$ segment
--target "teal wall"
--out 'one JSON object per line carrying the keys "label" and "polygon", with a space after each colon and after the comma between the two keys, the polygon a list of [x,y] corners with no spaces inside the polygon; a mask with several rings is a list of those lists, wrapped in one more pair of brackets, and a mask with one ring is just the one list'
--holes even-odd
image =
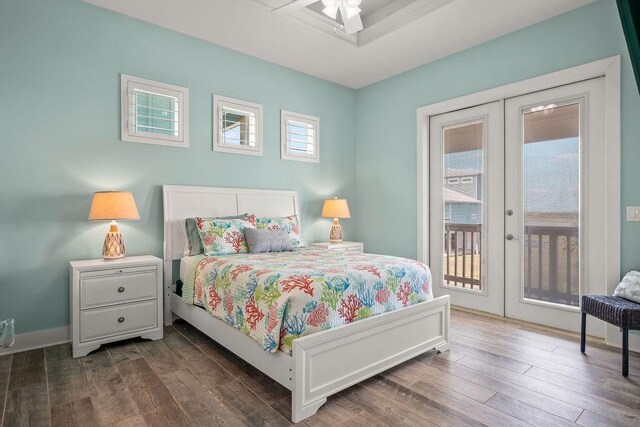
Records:
{"label": "teal wall", "polygon": [[[622,55],[622,205],[640,205],[640,169],[635,165],[640,157],[640,103],[614,1],[603,0],[356,91],[74,0],[0,0],[0,317],[16,317],[18,333],[68,325],[68,260],[99,257],[107,224],[86,221],[93,191],[123,188],[134,192],[142,220],[121,223],[129,254],[162,254],[161,184],[177,184],[295,189],[301,192],[304,235],[310,241],[325,240],[330,221],[318,218],[324,197],[338,195],[349,199],[354,220],[344,220],[346,238],[364,241],[367,251],[411,257],[416,257],[416,108],[614,55]],[[190,149],[184,149],[120,142],[119,83],[120,72],[190,88]],[[213,92],[264,104],[264,158],[211,152],[211,100]],[[279,160],[279,112],[280,108],[321,116],[322,151],[320,165]],[[622,269],[640,268],[640,223],[622,223]]]}
{"label": "teal wall", "polygon": [[[416,223],[417,219],[416,108],[615,55],[622,55],[622,121],[621,198],[622,206],[640,205],[640,101],[614,0],[600,1],[407,72],[361,89],[357,93],[356,159],[357,189],[357,238],[364,241],[367,251],[415,258],[417,251]],[[640,223],[622,222],[621,263],[623,272],[640,266]]]}
{"label": "teal wall", "polygon": [[[309,241],[326,240],[331,221],[319,218],[324,197],[339,195],[355,201],[355,91],[75,0],[0,0],[0,318],[16,317],[18,333],[68,325],[68,260],[99,258],[108,223],[89,223],[87,219],[93,191],[109,189],[126,189],[134,192],[142,220],[120,223],[129,254],[152,254],[162,257],[162,184],[174,184],[293,189],[300,191],[304,235]],[[190,149],[185,149],[120,142],[120,73],[186,86],[190,91]],[[212,93],[216,93],[264,104],[264,157],[216,153],[212,151]],[[321,164],[279,160],[280,108],[321,117]],[[344,220],[346,237],[355,238],[355,221]],[[351,212],[357,217],[355,202]]]}

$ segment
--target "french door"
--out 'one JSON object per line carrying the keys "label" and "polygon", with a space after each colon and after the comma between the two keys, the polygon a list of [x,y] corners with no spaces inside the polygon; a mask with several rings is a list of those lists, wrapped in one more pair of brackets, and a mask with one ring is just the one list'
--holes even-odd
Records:
{"label": "french door", "polygon": [[450,294],[454,304],[504,316],[504,221],[502,215],[504,204],[504,149],[503,102],[497,102],[431,117],[430,122],[430,169],[429,173],[430,189],[430,251],[432,255],[430,265],[434,279],[433,291],[437,295]]}
{"label": "french door", "polygon": [[[604,86],[602,77],[430,117],[429,181],[430,221],[430,261],[436,294],[449,294],[456,305],[569,330],[578,331],[580,295],[589,292],[604,292],[606,279],[598,261],[604,259],[605,236],[601,224],[605,221],[604,190],[600,183],[605,182],[604,111]],[[598,322],[588,326],[591,334],[603,337],[605,328]]]}
{"label": "french door", "polygon": [[[579,332],[580,297],[583,293],[605,293],[606,275],[601,261],[605,259],[605,238],[603,225],[606,221],[604,184],[605,180],[604,109],[604,77],[585,81],[505,100],[505,283],[505,312],[506,316]],[[588,327],[591,335],[604,336],[604,325],[599,321]]]}

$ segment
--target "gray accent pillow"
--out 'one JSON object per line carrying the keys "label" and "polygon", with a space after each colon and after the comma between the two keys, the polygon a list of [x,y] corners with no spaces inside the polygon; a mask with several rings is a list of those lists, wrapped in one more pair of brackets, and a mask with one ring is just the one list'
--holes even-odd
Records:
{"label": "gray accent pillow", "polygon": [[250,253],[279,252],[288,251],[292,251],[293,247],[288,233],[283,230],[267,230],[251,228],[245,228],[244,232]]}
{"label": "gray accent pillow", "polygon": [[[201,242],[199,233],[197,227],[196,218],[187,218],[185,221],[185,227],[187,239],[187,245],[189,256],[193,256],[205,253]],[[232,216],[218,217],[214,217],[217,219],[244,219],[248,217],[248,213],[244,213],[246,214]]]}
{"label": "gray accent pillow", "polygon": [[638,303],[640,303],[640,272],[636,271],[629,271],[624,277],[620,283],[616,288],[613,295],[619,297]]}

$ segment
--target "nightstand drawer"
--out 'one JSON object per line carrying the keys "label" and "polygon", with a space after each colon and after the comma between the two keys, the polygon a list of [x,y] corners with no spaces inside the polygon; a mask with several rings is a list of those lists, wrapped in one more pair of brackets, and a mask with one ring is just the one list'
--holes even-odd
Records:
{"label": "nightstand drawer", "polygon": [[158,285],[157,270],[128,271],[126,268],[121,270],[112,270],[111,274],[101,275],[81,276],[80,283],[80,309],[100,307],[121,303],[126,303],[148,299],[157,298],[157,289]]}
{"label": "nightstand drawer", "polygon": [[154,300],[131,304],[126,304],[103,308],[82,311],[80,314],[80,341],[82,342],[147,329],[157,328],[158,324],[158,315],[157,300]]}

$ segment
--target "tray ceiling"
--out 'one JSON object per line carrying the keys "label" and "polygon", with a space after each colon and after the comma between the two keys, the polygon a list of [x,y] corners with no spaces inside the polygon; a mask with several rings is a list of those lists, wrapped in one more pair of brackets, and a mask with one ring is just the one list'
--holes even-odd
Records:
{"label": "tray ceiling", "polygon": [[83,0],[89,3],[213,43],[352,88],[359,88],[485,42],[592,2],[592,0],[364,0],[360,5],[364,29],[355,35],[349,36],[339,31],[339,25],[321,12],[323,4],[317,3],[289,13],[271,12],[275,8],[288,4],[290,0],[190,0],[186,2],[171,0]]}

